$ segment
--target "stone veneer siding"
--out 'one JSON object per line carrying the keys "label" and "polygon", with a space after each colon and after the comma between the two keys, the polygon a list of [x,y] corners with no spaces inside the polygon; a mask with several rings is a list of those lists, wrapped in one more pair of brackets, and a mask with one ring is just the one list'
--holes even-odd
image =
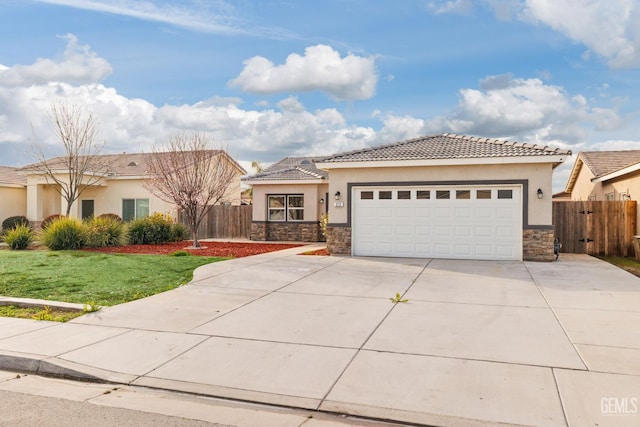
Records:
{"label": "stone veneer siding", "polygon": [[523,259],[526,261],[552,261],[555,259],[554,250],[554,242],[555,234],[553,228],[537,228],[535,229],[527,229],[523,230]]}
{"label": "stone veneer siding", "polygon": [[324,241],[320,227],[319,222],[253,222],[251,228],[251,240],[272,241],[292,241],[315,242]]}
{"label": "stone veneer siding", "polygon": [[327,225],[327,249],[330,254],[342,254],[351,255],[351,227],[344,227]]}
{"label": "stone veneer siding", "polygon": [[[523,259],[526,261],[552,261],[555,259],[554,250],[554,230],[550,228],[541,229],[537,228],[523,230]],[[327,230],[327,248],[330,254],[351,254],[351,227],[341,227],[328,225]]]}

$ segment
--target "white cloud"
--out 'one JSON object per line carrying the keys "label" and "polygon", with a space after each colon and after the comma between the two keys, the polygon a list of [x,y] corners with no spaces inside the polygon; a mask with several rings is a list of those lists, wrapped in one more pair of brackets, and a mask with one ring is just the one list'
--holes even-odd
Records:
{"label": "white cloud", "polygon": [[307,92],[316,90],[328,93],[332,97],[339,100],[349,100],[368,99],[374,96],[378,78],[375,68],[375,57],[363,57],[349,54],[342,58],[339,53],[329,46],[325,45],[307,46],[304,56],[294,53],[288,56],[284,64],[276,65],[268,59],[260,56],[253,57],[245,61],[245,66],[240,75],[228,83],[233,87],[237,87],[244,91],[260,94],[269,94],[287,92]]}
{"label": "white cloud", "polygon": [[[133,152],[148,151],[156,141],[182,131],[203,131],[212,136],[216,144],[226,148],[234,156],[244,160],[274,161],[288,155],[324,154],[360,148],[371,144],[377,134],[372,128],[349,125],[339,111],[333,108],[308,111],[296,97],[287,97],[277,103],[278,109],[241,109],[242,100],[238,98],[213,97],[190,105],[166,105],[158,107],[143,99],[128,98],[98,81],[101,76],[96,70],[111,70],[109,64],[85,46],[79,46],[74,36],[68,36],[69,42],[65,55],[56,59],[38,59],[34,64],[0,68],[0,164],[23,165],[32,161],[27,149],[30,140],[36,138],[45,145],[45,151],[54,155],[58,143],[51,130],[49,115],[52,103],[63,102],[79,105],[86,111],[92,113],[100,123],[101,136],[106,142],[106,152]],[[73,67],[73,73],[63,72]],[[16,150],[17,145],[25,150]]]}
{"label": "white cloud", "polygon": [[589,49],[583,56],[583,60],[589,60],[592,52],[606,59],[610,67],[640,67],[640,30],[637,24],[640,20],[640,3],[636,0],[496,0],[481,0],[474,2],[467,0],[434,0],[429,2],[430,9],[436,13],[448,13],[469,14],[478,5],[492,10],[498,19],[510,19],[514,17],[526,22],[543,24],[563,34],[572,40],[584,45]]}
{"label": "white cloud", "polygon": [[54,60],[44,58],[40,58],[30,65],[17,65],[13,67],[0,67],[0,86],[15,86],[19,85],[26,86],[34,84],[41,84],[53,81],[60,81],[78,84],[85,83],[98,82],[102,80],[112,72],[112,68],[106,60],[97,56],[93,51],[91,53],[89,45],[79,45],[76,37],[72,33],[61,37],[67,40],[67,46],[62,56]]}
{"label": "white cloud", "polygon": [[614,109],[591,107],[585,97],[581,95],[570,96],[562,87],[545,84],[542,80],[535,78],[528,79],[516,78],[509,74],[494,76],[489,76],[481,81],[479,89],[464,88],[459,91],[460,99],[457,107],[448,114],[434,118],[425,122],[424,130],[428,133],[445,131],[486,136],[515,138],[525,141],[558,145],[576,144],[585,140],[588,126],[593,123],[595,130],[609,130],[621,128],[625,123]]}

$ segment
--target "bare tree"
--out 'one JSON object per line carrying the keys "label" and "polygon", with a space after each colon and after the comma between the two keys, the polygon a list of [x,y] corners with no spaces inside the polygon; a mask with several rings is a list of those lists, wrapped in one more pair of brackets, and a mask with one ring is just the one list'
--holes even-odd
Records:
{"label": "bare tree", "polygon": [[147,188],[155,195],[166,202],[175,204],[178,209],[184,215],[184,219],[192,235],[193,247],[199,248],[200,244],[197,238],[197,231],[210,206],[222,201],[230,186],[236,178],[238,173],[237,163],[222,150],[214,150],[210,148],[211,142],[205,134],[197,133],[175,135],[163,143],[154,147],[147,164],[147,173],[151,178],[147,184]]}
{"label": "bare tree", "polygon": [[70,214],[72,206],[86,188],[99,184],[103,181],[110,166],[101,153],[105,145],[104,141],[98,141],[98,125],[91,114],[84,114],[78,105],[69,106],[64,103],[51,105],[50,119],[52,127],[65,152],[63,156],[47,159],[42,146],[36,139],[33,145],[34,156],[37,162],[32,170],[43,175],[48,183],[52,185],[66,202],[66,217]]}

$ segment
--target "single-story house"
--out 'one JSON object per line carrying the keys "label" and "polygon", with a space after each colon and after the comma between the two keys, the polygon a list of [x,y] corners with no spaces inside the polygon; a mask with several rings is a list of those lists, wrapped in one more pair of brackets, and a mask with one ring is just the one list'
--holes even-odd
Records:
{"label": "single-story house", "polygon": [[17,172],[17,168],[4,166],[0,166],[0,200],[3,200],[0,204],[0,223],[9,217],[16,216],[26,216],[26,186],[27,182],[26,178]]}
{"label": "single-story house", "polygon": [[640,150],[624,150],[620,151],[605,151],[579,152],[564,191],[571,195],[571,200],[588,201],[621,200],[637,200],[640,195]]}
{"label": "single-story house", "polygon": [[[337,154],[314,163],[316,167],[329,173],[329,195],[323,198],[329,203],[329,223],[327,229],[327,247],[331,253],[370,256],[508,260],[553,260],[554,228],[552,221],[552,172],[571,155],[570,151],[531,144],[450,134],[421,137],[385,145]],[[287,196],[288,192],[283,189],[279,194]]]}
{"label": "single-story house", "polygon": [[[152,194],[146,186],[150,179],[146,171],[151,154],[146,153],[100,155],[100,164],[109,166],[101,174],[101,179],[84,190],[77,201],[72,206],[70,217],[85,218],[108,213],[118,214],[124,221],[146,216],[155,212],[165,213],[177,218],[177,213],[174,205],[164,201]],[[38,164],[32,164],[19,169],[19,173],[26,179],[26,189],[25,193],[27,218],[36,225],[49,215],[66,213],[66,201],[55,188],[56,184],[44,174]],[[240,179],[247,172],[223,150],[211,150],[212,156],[218,157],[220,161],[229,162],[237,170],[236,179],[228,188],[222,202],[226,204],[240,205]],[[68,179],[63,156],[46,161],[49,166],[60,179]]]}
{"label": "single-story house", "polygon": [[321,215],[328,213],[328,176],[327,172],[316,167],[316,162],[325,157],[287,157],[266,168],[261,172],[243,179],[244,183],[251,185],[253,189],[253,202],[251,240],[290,241],[324,241],[320,226]]}
{"label": "single-story house", "polygon": [[[579,152],[566,185],[565,192],[569,194],[569,199],[575,201],[611,201],[640,200],[640,150],[622,150],[620,151],[605,151]],[[636,223],[638,233],[640,233],[640,210],[638,210]]]}

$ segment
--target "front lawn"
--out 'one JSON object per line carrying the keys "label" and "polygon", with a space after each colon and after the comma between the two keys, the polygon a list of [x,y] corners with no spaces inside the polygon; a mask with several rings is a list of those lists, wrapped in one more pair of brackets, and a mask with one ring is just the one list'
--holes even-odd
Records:
{"label": "front lawn", "polygon": [[191,280],[193,270],[202,265],[226,259],[218,257],[150,255],[131,255],[96,253],[81,251],[54,251],[0,251],[0,295],[27,298],[31,298],[84,304],[88,302],[106,306],[114,305],[156,294],[179,286]]}

